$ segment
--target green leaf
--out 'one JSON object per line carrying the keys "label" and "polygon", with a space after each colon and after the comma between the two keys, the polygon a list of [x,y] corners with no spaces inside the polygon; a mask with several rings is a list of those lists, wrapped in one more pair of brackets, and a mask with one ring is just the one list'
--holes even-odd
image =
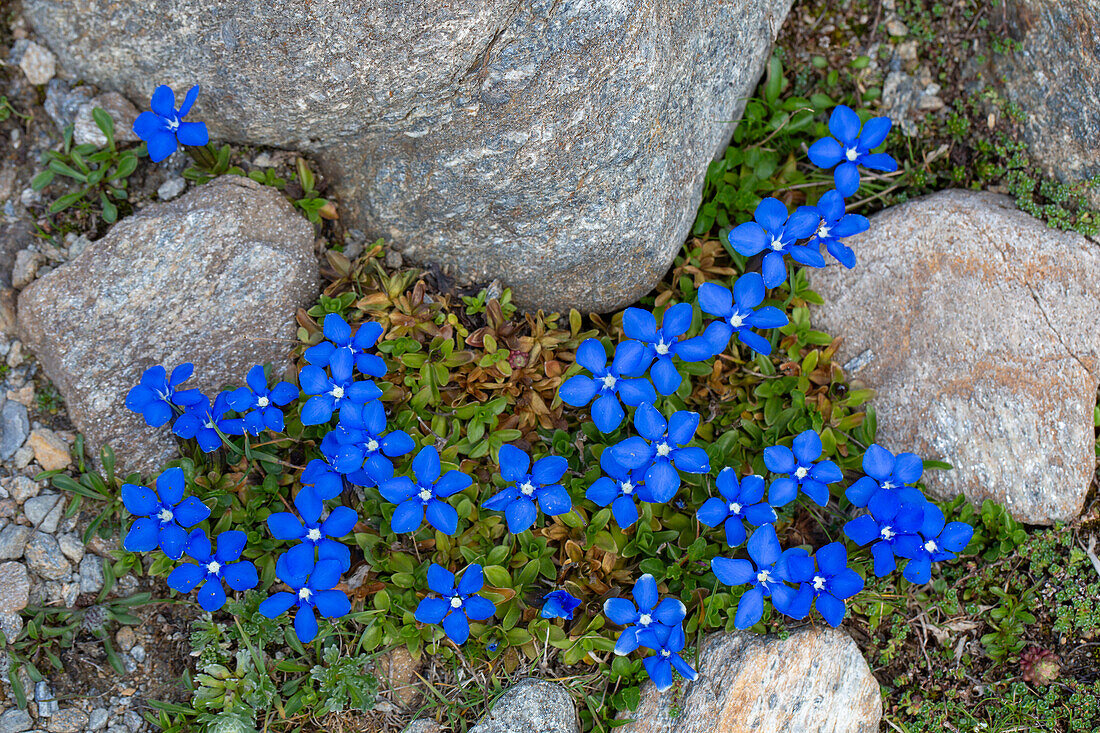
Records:
{"label": "green leaf", "polygon": [[52,182],[55,176],[55,172],[47,169],[39,173],[32,179],[31,184],[32,189],[36,191],[40,191]]}
{"label": "green leaf", "polygon": [[485,567],[483,571],[485,578],[492,586],[500,588],[507,588],[511,587],[512,580],[510,575],[506,569],[498,565],[490,565]]}
{"label": "green leaf", "polygon": [[85,193],[84,191],[79,191],[62,196],[54,201],[49,208],[49,212],[55,214],[60,212],[72,206],[82,200]]}

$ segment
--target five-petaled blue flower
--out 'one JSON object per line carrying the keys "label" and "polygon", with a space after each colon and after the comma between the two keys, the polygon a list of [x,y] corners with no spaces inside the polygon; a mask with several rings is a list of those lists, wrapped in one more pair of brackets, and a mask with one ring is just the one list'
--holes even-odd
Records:
{"label": "five-petaled blue flower", "polygon": [[872,118],[862,125],[858,115],[846,105],[838,105],[833,111],[827,125],[833,136],[820,139],[809,147],[808,156],[815,165],[825,169],[836,167],[834,171],[834,180],[837,191],[846,198],[856,193],[860,184],[859,167],[888,172],[897,171],[897,163],[889,154],[869,152],[884,142],[891,128],[891,120],[887,117]]}
{"label": "five-petaled blue flower", "polygon": [[643,659],[643,664],[650,678],[659,692],[664,692],[672,686],[673,677],[672,672],[674,668],[685,680],[692,681],[698,678],[697,672],[679,655],[686,643],[685,633],[682,626],[678,624],[673,628],[657,626],[646,629],[638,634],[641,646],[654,650],[654,654]]}
{"label": "five-petaled blue flower", "polygon": [[655,501],[645,488],[644,481],[646,466],[631,470],[618,463],[614,458],[610,449],[605,449],[600,455],[600,465],[607,476],[602,476],[590,485],[586,492],[586,499],[602,507],[611,506],[612,513],[618,526],[624,529],[634,524],[639,516],[636,500],[651,502]]}
{"label": "five-petaled blue flower", "polygon": [[231,409],[228,399],[230,392],[222,392],[217,396],[213,405],[210,404],[209,399],[204,396],[197,402],[188,406],[183,414],[179,416],[173,424],[173,432],[180,437],[186,439],[195,438],[203,452],[211,452],[222,446],[222,435],[243,435],[245,428],[244,419],[225,417]]}
{"label": "five-petaled blue flower", "polygon": [[773,480],[769,490],[769,503],[776,507],[781,507],[794,500],[800,490],[819,506],[826,506],[830,495],[828,484],[840,481],[844,475],[833,461],[825,460],[815,463],[824,450],[819,435],[813,429],[802,432],[793,439],[793,449],[782,446],[767,447],[764,451],[764,462],[770,472],[787,475]]}
{"label": "five-petaled blue flower", "polygon": [[607,358],[603,345],[598,339],[590,338],[581,343],[576,352],[576,362],[590,372],[591,376],[578,374],[568,379],[559,389],[559,395],[564,403],[574,407],[580,407],[589,403],[595,397],[591,412],[593,422],[601,432],[608,433],[618,428],[625,414],[620,400],[630,406],[636,406],[644,402],[653,402],[656,398],[652,385],[647,379],[627,378],[640,366],[644,372],[646,354],[645,347],[637,341],[623,341],[617,347],[611,365],[607,367]]}
{"label": "five-petaled blue flower", "polygon": [[703,524],[709,527],[716,527],[723,523],[728,546],[737,547],[746,540],[744,521],[748,521],[752,526],[756,527],[776,521],[777,516],[771,505],[764,501],[765,482],[762,476],[749,474],[738,482],[737,474],[732,468],[726,467],[719,473],[716,484],[721,496],[708,498],[697,512],[697,518]]}
{"label": "five-petaled blue flower", "polygon": [[125,404],[127,408],[142,415],[148,425],[155,427],[163,426],[172,419],[174,412],[173,405],[182,406],[192,404],[202,397],[198,390],[177,390],[178,386],[192,375],[194,366],[190,363],[184,363],[174,368],[169,378],[164,366],[156,365],[144,371],[139,384],[130,389],[125,399]]}
{"label": "five-petaled blue flower", "polygon": [[929,582],[931,574],[931,563],[952,559],[967,546],[973,536],[973,527],[963,522],[954,522],[946,523],[942,510],[934,504],[926,503],[924,507],[923,520],[919,529],[919,536],[910,534],[898,537],[895,543],[894,551],[896,555],[909,559],[902,573],[906,579],[915,584],[924,584]]}
{"label": "five-petaled blue flower", "polygon": [[862,477],[846,489],[845,495],[852,504],[858,507],[867,507],[872,498],[881,493],[888,495],[894,504],[902,502],[920,506],[924,496],[913,486],[920,478],[923,472],[923,460],[914,453],[902,453],[895,456],[879,444],[872,444],[865,453],[862,464],[866,476]]}
{"label": "five-petaled blue flower", "polygon": [[575,611],[581,604],[581,600],[563,590],[549,592],[544,598],[544,602],[540,614],[544,618],[550,619],[557,618],[572,620]]}
{"label": "five-petaled blue flower", "polygon": [[160,85],[155,89],[151,99],[151,111],[142,112],[134,121],[132,128],[135,135],[146,142],[150,159],[154,162],[160,162],[176,151],[177,143],[189,146],[205,146],[210,139],[204,122],[184,122],[183,119],[191,109],[198,95],[200,89],[198,85],[194,86],[188,91],[178,111],[175,106],[175,97],[171,88],[166,85]]}
{"label": "five-petaled blue flower", "polygon": [[239,560],[247,539],[245,532],[234,530],[223,532],[216,537],[217,551],[213,553],[211,541],[201,529],[195,529],[188,537],[186,552],[198,564],[186,563],[175,568],[167,578],[167,584],[176,591],[186,594],[201,584],[197,598],[200,605],[205,611],[212,612],[221,609],[227,600],[222,581],[234,590],[243,591],[256,587],[259,581],[256,569],[252,562]]}
{"label": "five-petaled blue flower", "polygon": [[820,215],[814,207],[801,206],[789,215],[786,205],[774,198],[766,198],[759,203],[754,213],[754,221],[742,223],[729,232],[728,239],[731,246],[742,256],[751,256],[765,251],[761,266],[764,285],[769,288],[777,287],[788,278],[783,255],[788,254],[797,262],[812,267],[823,267],[825,262],[819,251],[813,248],[795,244],[798,240],[810,237],[820,224]]}
{"label": "five-petaled blue flower", "polygon": [[635,411],[634,424],[641,437],[636,436],[628,438],[609,448],[615,461],[621,465],[631,470],[645,467],[645,486],[653,502],[664,503],[673,498],[681,484],[680,471],[699,474],[710,472],[709,458],[702,448],[686,446],[693,438],[700,420],[699,414],[687,411],[677,411],[666,421],[663,415],[650,404],[644,404]]}
{"label": "five-petaled blue flower", "polygon": [[456,587],[455,574],[434,563],[428,568],[427,579],[429,588],[439,594],[442,598],[427,597],[421,600],[414,614],[417,621],[428,624],[441,624],[446,635],[455,643],[460,645],[466,642],[470,634],[469,621],[482,621],[492,617],[495,612],[495,605],[488,599],[476,594],[482,589],[484,582],[482,566],[478,564],[468,565]]}
{"label": "five-petaled blue flower", "polygon": [[124,548],[132,552],[151,551],[159,546],[166,555],[174,560],[180,560],[186,548],[188,540],[187,529],[205,520],[211,512],[198,498],[191,496],[184,499],[185,479],[183,469],[176,467],[165,470],[156,480],[156,492],[147,487],[127,483],[121,486],[121,496],[126,509],[137,518],[131,527],[123,543]]}
{"label": "five-petaled blue flower", "polygon": [[336,618],[346,615],[350,610],[350,600],[344,592],[334,589],[340,579],[340,564],[334,560],[315,560],[313,547],[303,544],[295,546],[279,557],[276,563],[276,576],[290,587],[292,592],[283,591],[274,593],[260,604],[259,611],[268,618],[276,618],[293,607],[298,607],[293,621],[297,637],[303,644],[312,641],[318,633],[318,624],[314,609],[326,618]]}
{"label": "five-petaled blue flower", "polygon": [[566,459],[556,456],[546,456],[536,461],[532,466],[528,454],[517,448],[506,444],[501,447],[498,457],[501,475],[510,485],[482,503],[485,509],[504,512],[510,532],[517,534],[531,527],[537,518],[536,501],[546,515],[551,516],[567,513],[572,509],[571,498],[560,482],[568,466]]}
{"label": "five-petaled blue flower", "polygon": [[472,478],[458,470],[452,470],[441,476],[440,456],[434,446],[427,446],[419,452],[412,462],[412,468],[416,481],[404,476],[391,479],[380,485],[379,491],[386,500],[397,505],[390,520],[391,530],[396,533],[412,532],[420,527],[425,517],[430,525],[447,535],[453,534],[457,529],[458,515],[454,508],[439,499],[449,497],[472,485]]}
{"label": "five-petaled blue flower", "polygon": [[868,230],[870,226],[869,220],[862,215],[845,213],[845,203],[840,193],[834,189],[821,196],[816,207],[822,219],[808,246],[815,247],[823,243],[830,254],[845,267],[850,269],[854,267],[856,260],[854,251],[840,240]]}
{"label": "five-petaled blue flower", "polygon": [[259,435],[265,428],[277,433],[283,432],[285,426],[283,412],[279,409],[298,398],[299,389],[287,381],[281,381],[269,389],[263,366],[256,365],[251,368],[246,377],[247,387],[241,387],[228,394],[228,403],[232,409],[244,415],[244,428],[250,435]]}
{"label": "five-petaled blue flower", "polygon": [[367,351],[376,345],[383,332],[383,328],[379,323],[371,321],[362,324],[353,337],[350,325],[337,313],[329,313],[323,321],[323,332],[326,340],[306,350],[304,356],[308,364],[320,367],[333,367],[339,362],[349,369],[353,366],[364,376],[381,377],[386,374],[387,368],[382,358]]}
{"label": "five-petaled blue flower", "polygon": [[341,409],[337,430],[331,432],[339,446],[333,454],[333,462],[336,469],[347,475],[353,474],[361,468],[375,484],[379,484],[393,477],[394,468],[391,458],[407,454],[415,448],[415,443],[409,434],[398,429],[385,434],[386,418],[384,407],[376,400],[365,404],[347,403]]}
{"label": "five-petaled blue flower", "polygon": [[748,539],[747,547],[750,560],[715,557],[710,564],[717,579],[726,585],[735,586],[746,584],[751,586],[740,598],[735,616],[735,627],[741,630],[750,628],[762,619],[765,599],[770,597],[775,608],[788,616],[797,597],[797,591],[785,583],[793,581],[789,565],[791,558],[806,554],[803,550],[795,548],[785,551],[781,549],[773,524],[765,524],[756,529]]}
{"label": "five-petaled blue flower", "polygon": [[604,606],[604,615],[613,623],[627,627],[620,635],[615,646],[615,653],[621,656],[629,654],[640,646],[639,633],[658,626],[673,627],[680,625],[686,615],[686,608],[680,600],[672,597],[660,599],[655,578],[650,574],[644,574],[636,582],[632,591],[637,607],[628,599],[620,597],[606,599]]}
{"label": "five-petaled blue flower", "polygon": [[724,352],[732,335],[736,335],[739,341],[760,354],[770,355],[772,349],[770,341],[748,329],[753,328],[763,329],[783,327],[789,323],[787,316],[779,309],[773,306],[760,307],[765,297],[764,281],[760,273],[748,273],[738,278],[732,292],[726,287],[712,283],[704,283],[698,290],[698,301],[702,311],[721,319],[708,324],[703,335],[715,355]]}
{"label": "five-petaled blue flower", "polygon": [[797,599],[788,614],[793,618],[802,619],[807,615],[812,603],[830,626],[839,626],[846,612],[845,600],[853,596],[864,588],[864,579],[848,566],[847,551],[842,543],[834,542],[820,548],[813,557],[801,555],[790,558],[788,565],[794,582],[800,583]]}
{"label": "five-petaled blue flower", "polygon": [[364,404],[378,399],[382,394],[376,383],[369,381],[353,381],[353,365],[351,359],[336,359],[330,367],[331,376],[320,367],[310,364],[302,368],[299,374],[299,381],[305,394],[312,395],[301,410],[301,419],[304,425],[317,425],[329,422],[334,411],[346,403]]}
{"label": "five-petaled blue flower", "polygon": [[348,535],[358,519],[356,512],[348,507],[336,506],[322,522],[323,503],[314,491],[304,488],[295,497],[295,506],[302,520],[287,511],[269,515],[267,522],[272,534],[276,539],[290,541],[296,540],[315,548],[318,561],[329,559],[338,561],[343,572],[351,568],[350,549],[336,539]]}
{"label": "five-petaled blue flower", "polygon": [[317,458],[310,461],[306,466],[301,475],[300,480],[305,488],[314,492],[317,497],[323,501],[336,498],[342,491],[344,487],[344,477],[326,458]]}
{"label": "five-petaled blue flower", "polygon": [[[874,574],[878,577],[888,575],[896,569],[895,555],[898,555],[898,541],[907,536],[916,536],[924,522],[925,507],[929,505],[922,497],[914,501],[899,501],[893,493],[881,491],[872,496],[867,507],[871,513],[846,522],[844,532],[852,541],[861,546],[873,543],[871,547]],[[907,540],[903,540],[901,547],[905,547]]]}
{"label": "five-petaled blue flower", "polygon": [[670,395],[678,389],[682,382],[682,377],[672,360],[674,356],[686,362],[703,361],[713,356],[707,341],[701,337],[680,340],[681,336],[689,330],[693,316],[693,307],[688,303],[678,303],[664,311],[659,329],[653,313],[639,308],[627,308],[623,314],[623,330],[627,337],[644,344],[646,352],[635,373],[642,374],[648,366],[650,377],[657,391],[663,395]]}

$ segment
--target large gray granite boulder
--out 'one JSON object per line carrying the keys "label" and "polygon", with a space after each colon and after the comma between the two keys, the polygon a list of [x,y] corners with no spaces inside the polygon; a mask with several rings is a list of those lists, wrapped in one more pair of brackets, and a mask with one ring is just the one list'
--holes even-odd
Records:
{"label": "large gray granite boulder", "polygon": [[1040,524],[1071,520],[1080,512],[1095,471],[1093,414],[1100,375],[1100,252],[1096,242],[1076,233],[1056,231],[1017,209],[1008,197],[982,192],[950,190],[885,210],[872,218],[870,231],[849,240],[859,261],[851,272],[838,266],[810,271],[812,286],[825,300],[812,314],[815,326],[843,339],[838,355],[848,377],[874,389],[879,442],[892,451],[913,451],[925,458],[948,461],[954,470],[926,472],[924,480],[933,493],[946,499],[962,493],[975,502],[993,498],[1024,522]]}
{"label": "large gray granite boulder", "polygon": [[183,386],[202,387],[210,397],[225,383],[241,384],[251,364],[283,363],[294,342],[296,310],[316,300],[319,282],[312,227],[279,192],[242,177],[226,175],[172,202],[152,205],[115,225],[105,237],[89,245],[79,256],[26,287],[17,301],[19,330],[49,378],[64,396],[72,422],[96,446],[111,444],[123,469],[152,473],[175,454],[175,441],[168,428],[152,429],[124,406],[125,396],[147,367],[160,363],[169,370],[183,362],[195,363],[195,376]]}
{"label": "large gray granite boulder", "polygon": [[529,678],[520,681],[502,694],[492,705],[491,709],[479,721],[469,733],[579,733],[580,729],[573,701],[568,691],[560,685],[544,680]]}
{"label": "large gray granite boulder", "polygon": [[501,0],[413,0],[403,3],[366,2],[278,3],[257,0],[118,3],[111,0],[24,0],[25,15],[71,73],[144,102],[160,82],[182,90],[197,82],[204,88],[193,116],[206,121],[214,138],[311,150],[319,155],[340,199],[345,217],[372,236],[385,236],[413,260],[441,262],[466,281],[499,279],[527,306],[605,312],[633,301],[657,283],[688,234],[699,204],[706,165],[725,145],[757,80],[791,0],[622,0],[505,2]]}

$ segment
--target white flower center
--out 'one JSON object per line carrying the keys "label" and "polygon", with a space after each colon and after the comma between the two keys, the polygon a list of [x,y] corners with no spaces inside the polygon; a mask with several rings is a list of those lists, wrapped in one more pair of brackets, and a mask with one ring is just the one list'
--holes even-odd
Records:
{"label": "white flower center", "polygon": [[666,649],[664,649],[660,652],[662,657],[667,658],[671,656],[671,652]]}
{"label": "white flower center", "polygon": [[761,584],[765,584],[772,582],[773,580],[769,570],[765,569],[756,575],[757,581]]}
{"label": "white flower center", "polygon": [[823,239],[830,238],[830,228],[823,223],[817,230],[817,236]]}
{"label": "white flower center", "polygon": [[169,131],[175,132],[179,128],[180,122],[179,118],[174,115],[171,119],[165,118],[166,125]]}
{"label": "white flower center", "polygon": [[166,508],[162,508],[158,515],[159,522],[165,523],[169,522],[173,520],[174,516],[172,511]]}
{"label": "white flower center", "polygon": [[671,449],[669,445],[665,442],[661,442],[656,449],[656,455],[660,457],[667,457],[671,453]]}
{"label": "white flower center", "polygon": [[266,396],[262,396],[257,399],[257,406],[261,408],[265,408],[270,405],[270,399]]}
{"label": "white flower center", "polygon": [[458,609],[463,605],[463,601],[458,596],[450,598],[450,607],[454,609]]}
{"label": "white flower center", "polygon": [[366,447],[369,452],[374,452],[378,450],[379,446],[378,440],[373,439],[369,440]]}
{"label": "white flower center", "polygon": [[848,161],[854,161],[858,158],[859,154],[857,148],[847,148],[845,155]]}
{"label": "white flower center", "polygon": [[639,616],[639,624],[643,626],[649,626],[652,622],[652,618],[650,614],[646,613]]}
{"label": "white flower center", "polygon": [[880,537],[884,540],[889,540],[893,538],[897,534],[893,531],[891,526],[883,526],[880,532]]}
{"label": "white flower center", "polygon": [[208,419],[204,424],[204,427],[208,429],[214,429],[215,427],[213,421]]}
{"label": "white flower center", "polygon": [[208,573],[216,575],[220,572],[221,566],[217,561],[212,561],[206,565]]}
{"label": "white flower center", "polygon": [[805,478],[809,473],[808,469],[802,466],[799,466],[795,473],[795,477],[800,480]]}
{"label": "white flower center", "polygon": [[813,579],[813,586],[814,590],[819,591],[823,590],[827,581],[824,577],[815,575]]}
{"label": "white flower center", "polygon": [[535,490],[534,486],[529,482],[524,482],[519,488],[521,493],[525,496],[532,496]]}
{"label": "white flower center", "polygon": [[728,321],[730,326],[734,328],[739,328],[743,327],[744,323],[744,316],[735,313],[729,317]]}
{"label": "white flower center", "polygon": [[924,548],[927,552],[932,553],[936,551],[938,547],[935,541],[931,540],[925,543]]}
{"label": "white flower center", "polygon": [[336,400],[342,399],[344,396],[344,391],[343,387],[338,385],[334,385],[330,393]]}
{"label": "white flower center", "polygon": [[620,484],[620,489],[624,495],[631,495],[635,487],[630,481],[625,481]]}
{"label": "white flower center", "polygon": [[661,338],[655,347],[655,350],[658,355],[667,355],[669,352],[669,345],[667,344]]}
{"label": "white flower center", "polygon": [[602,379],[602,385],[604,389],[611,390],[615,388],[617,381],[615,377],[610,374],[606,374]]}
{"label": "white flower center", "polygon": [[881,484],[881,489],[889,490],[895,488],[895,485],[889,480],[887,480]]}
{"label": "white flower center", "polygon": [[308,588],[303,588],[299,590],[298,595],[299,600],[304,601],[308,601],[312,595],[312,591]]}
{"label": "white flower center", "polygon": [[729,511],[733,514],[740,514],[743,506],[739,503],[734,502],[729,504]]}
{"label": "white flower center", "polygon": [[322,535],[321,531],[317,528],[310,528],[307,534],[307,538],[311,541],[315,542],[321,539]]}
{"label": "white flower center", "polygon": [[781,251],[785,246],[783,242],[778,238],[773,238],[769,245],[773,251]]}
{"label": "white flower center", "polygon": [[422,489],[418,494],[419,499],[425,502],[429,501],[432,497],[432,492],[427,489]]}

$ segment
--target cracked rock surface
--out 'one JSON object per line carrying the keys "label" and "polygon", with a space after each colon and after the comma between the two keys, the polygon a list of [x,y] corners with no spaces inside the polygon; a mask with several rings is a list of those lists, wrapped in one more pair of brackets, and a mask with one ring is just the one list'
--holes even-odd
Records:
{"label": "cracked rock surface", "polygon": [[1074,232],[1060,232],[1017,210],[1009,198],[986,192],[948,190],[886,210],[873,217],[870,231],[849,240],[858,258],[854,271],[837,266],[810,271],[812,286],[826,302],[811,313],[815,326],[843,339],[838,355],[848,377],[876,390],[878,442],[893,451],[909,451],[954,465],[953,471],[928,471],[923,478],[931,492],[945,498],[962,493],[975,503],[988,498],[1003,503],[1016,518],[1036,525],[1071,520],[1080,512],[1094,473],[1094,411],[1100,369],[1100,244]]}

